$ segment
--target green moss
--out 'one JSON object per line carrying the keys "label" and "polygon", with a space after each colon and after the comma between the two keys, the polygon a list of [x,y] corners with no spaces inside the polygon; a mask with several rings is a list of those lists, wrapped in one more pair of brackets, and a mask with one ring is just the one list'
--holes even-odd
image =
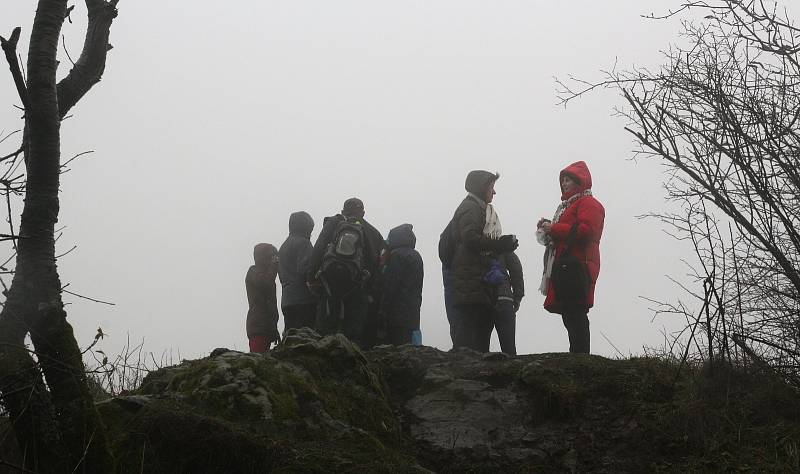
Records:
{"label": "green moss", "polygon": [[[271,355],[228,354],[184,363],[180,367],[155,373],[142,385],[142,394],[157,390],[169,396],[175,406],[168,411],[162,403],[136,416],[136,424],[127,419],[123,431],[139,425],[143,431],[153,430],[167,418],[172,428],[183,423],[190,434],[197,424],[210,423],[221,437],[223,432],[235,438],[245,436],[243,444],[283,453],[270,461],[270,470],[278,472],[345,472],[349,471],[402,472],[414,464],[414,459],[400,453],[405,450],[398,424],[385,395],[386,387],[359,352],[349,352],[346,347],[332,355],[325,353],[292,354],[292,358],[276,358]],[[181,456],[186,455],[180,446],[169,448],[139,443],[129,436],[117,445],[118,450],[129,461],[154,450],[164,453],[172,451]],[[217,460],[205,455],[203,463],[217,465],[231,457],[226,455]],[[269,417],[265,419],[260,411],[259,399],[269,405]],[[265,470],[250,470],[249,464],[226,472],[261,472]],[[230,448],[232,452],[252,461],[252,455]],[[197,459],[173,468],[181,471]],[[152,466],[162,466],[167,461],[159,458]],[[180,416],[188,416],[187,420],[179,421]],[[108,416],[117,416],[109,409]]]}
{"label": "green moss", "polygon": [[[410,472],[416,469],[415,455],[442,472],[457,466],[465,470],[497,468],[506,471],[560,471],[569,465],[588,472],[601,464],[616,472],[702,472],[741,469],[800,472],[800,409],[797,393],[778,380],[730,367],[683,367],[679,373],[677,363],[651,358],[616,360],[576,354],[546,354],[506,358],[484,358],[468,352],[447,354],[431,349],[381,349],[368,360],[345,339],[327,338],[300,346],[283,348],[263,356],[233,353],[185,363],[179,367],[157,372],[142,388],[158,395],[152,405],[132,410],[108,407],[101,412],[117,434],[114,451],[137,468],[160,472],[214,472],[211,467],[228,472]],[[433,388],[440,381],[464,379],[511,391],[524,407],[519,422],[536,435],[529,442],[539,444],[544,455],[536,466],[490,456],[480,464],[470,464],[481,456],[446,450],[437,452],[404,436],[404,403],[416,394]]]}

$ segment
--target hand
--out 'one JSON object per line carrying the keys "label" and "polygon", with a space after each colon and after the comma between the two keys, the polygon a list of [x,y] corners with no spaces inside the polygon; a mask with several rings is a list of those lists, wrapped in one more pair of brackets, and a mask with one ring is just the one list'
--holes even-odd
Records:
{"label": "hand", "polygon": [[552,224],[550,221],[546,221],[541,224],[539,228],[546,234],[550,234],[552,226]]}
{"label": "hand", "polygon": [[538,222],[537,223],[537,228],[541,228],[544,223],[548,223],[552,222],[548,219],[544,218],[540,218]]}
{"label": "hand", "polygon": [[322,292],[322,286],[319,280],[314,280],[312,281],[307,281],[306,284],[309,290],[312,294],[313,295],[318,297],[321,296]]}
{"label": "hand", "polygon": [[497,250],[502,253],[509,252],[513,251],[517,249],[519,245],[517,238],[513,235],[503,235],[498,239],[497,244]]}

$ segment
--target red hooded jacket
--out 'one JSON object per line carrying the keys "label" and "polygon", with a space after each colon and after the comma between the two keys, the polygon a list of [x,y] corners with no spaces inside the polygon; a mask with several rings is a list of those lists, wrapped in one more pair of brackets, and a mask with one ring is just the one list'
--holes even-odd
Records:
{"label": "red hooded jacket", "polygon": [[[556,258],[566,250],[566,242],[572,226],[577,222],[576,237],[569,253],[582,260],[586,263],[590,277],[590,287],[585,303],[587,308],[591,308],[594,303],[594,291],[600,268],[600,254],[599,245],[603,230],[605,211],[601,203],[591,196],[585,196],[579,198],[564,211],[557,222],[553,223],[550,234],[556,246]],[[585,161],[578,161],[566,167],[559,175],[559,183],[562,176],[566,174],[577,179],[579,183],[578,190],[568,195],[561,195],[562,200],[568,199],[572,195],[592,188],[592,178]],[[546,310],[553,313],[562,313],[560,302],[556,301],[552,281],[548,286],[546,298],[544,304]]]}

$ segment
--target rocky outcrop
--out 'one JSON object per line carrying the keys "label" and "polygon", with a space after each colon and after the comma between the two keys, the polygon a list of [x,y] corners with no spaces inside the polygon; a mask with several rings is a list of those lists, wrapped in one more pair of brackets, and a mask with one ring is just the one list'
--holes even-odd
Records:
{"label": "rocky outcrop", "polygon": [[[363,353],[342,335],[322,337],[309,330],[293,331],[279,348],[261,356],[219,349],[206,358],[152,372],[137,393],[100,403],[102,413],[116,435],[113,441],[121,472],[615,472],[722,470],[737,467],[780,470],[797,462],[799,411],[795,393],[774,380],[769,383],[720,368],[711,376],[678,375],[676,365],[654,359],[611,360],[593,355],[545,354],[514,357],[468,351],[444,352],[428,347],[382,347]],[[768,406],[758,398],[769,392]]]}

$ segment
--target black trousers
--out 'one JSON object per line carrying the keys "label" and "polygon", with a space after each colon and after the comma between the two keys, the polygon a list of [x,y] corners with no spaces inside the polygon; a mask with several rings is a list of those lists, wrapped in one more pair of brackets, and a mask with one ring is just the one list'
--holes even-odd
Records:
{"label": "black trousers", "polygon": [[411,344],[412,340],[412,335],[413,329],[409,327],[393,326],[389,326],[386,331],[386,338],[385,343],[397,346],[398,345]]}
{"label": "black trousers", "polygon": [[456,339],[454,342],[454,348],[464,347],[468,347],[479,352],[488,352],[491,332],[494,326],[493,317],[493,308],[485,304],[467,304],[455,306],[459,316],[459,323],[457,326]]}
{"label": "black trousers", "polygon": [[590,336],[588,314],[588,309],[584,308],[576,308],[565,310],[562,314],[562,321],[568,333],[570,347],[568,352],[575,353],[584,353],[588,354],[590,350]]}
{"label": "black trousers", "polygon": [[449,324],[451,341],[455,349],[456,346],[456,339],[460,322],[458,311],[454,306],[452,300],[453,293],[452,270],[448,268],[442,267],[443,279],[444,299],[446,314]]}
{"label": "black trousers", "polygon": [[365,335],[369,306],[368,295],[361,291],[355,291],[341,299],[336,299],[328,297],[323,297],[317,314],[316,329],[321,335],[330,335],[336,333],[341,333],[360,347],[365,347]]}
{"label": "black trousers", "polygon": [[493,324],[498,336],[499,341],[502,352],[511,355],[516,355],[515,334],[515,326],[516,314],[513,303],[509,301],[501,301],[495,307],[493,315]]}
{"label": "black trousers", "polygon": [[285,331],[289,329],[296,328],[295,329],[303,327],[314,328],[315,324],[317,309],[317,303],[311,303],[309,304],[290,305],[282,308],[284,316],[284,321]]}

